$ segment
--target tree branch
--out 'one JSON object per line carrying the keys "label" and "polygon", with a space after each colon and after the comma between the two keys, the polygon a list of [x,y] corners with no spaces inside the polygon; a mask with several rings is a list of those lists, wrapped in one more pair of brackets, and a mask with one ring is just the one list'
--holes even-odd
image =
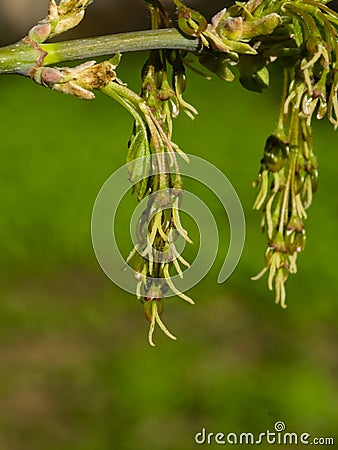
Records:
{"label": "tree branch", "polygon": [[187,39],[180,32],[173,28],[168,29],[152,30],[141,31],[111,35],[53,43],[42,44],[38,44],[26,38],[14,44],[0,48],[0,74],[7,74],[11,73],[29,76],[32,71],[38,67],[74,60],[87,59],[101,56],[112,55],[118,52],[124,53],[134,51],[139,51],[153,49],[179,49],[193,52],[198,50],[199,46],[199,39]]}

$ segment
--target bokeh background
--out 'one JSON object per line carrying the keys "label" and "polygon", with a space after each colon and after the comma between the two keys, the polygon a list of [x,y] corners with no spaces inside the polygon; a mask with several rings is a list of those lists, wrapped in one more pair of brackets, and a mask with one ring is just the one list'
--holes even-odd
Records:
{"label": "bokeh background", "polygon": [[[265,139],[275,127],[280,91],[280,70],[272,66],[272,87],[262,95],[245,91],[237,83],[227,84],[217,79],[207,81],[190,72],[186,98],[198,108],[199,115],[194,122],[183,116],[175,121],[175,138],[182,148],[213,163],[229,177],[241,199],[247,220],[247,238],[243,256],[234,274],[225,284],[219,286],[215,280],[227,247],[227,221],[221,205],[198,185],[190,185],[193,192],[208,201],[221,230],[220,254],[214,267],[203,281],[190,292],[196,302],[195,308],[173,297],[166,304],[165,321],[180,340],[174,343],[156,331],[156,348],[150,348],[146,341],[147,325],[137,299],[114,286],[101,271],[91,246],[90,221],[94,201],[103,182],[125,162],[126,145],[133,124],[127,113],[99,92],[95,101],[87,102],[50,92],[25,79],[13,76],[0,76],[1,163],[0,168],[0,344],[0,450],[144,450],[190,450],[195,448],[194,435],[204,427],[211,432],[265,432],[282,419],[290,432],[309,433],[314,437],[337,436],[338,404],[337,318],[338,314],[337,241],[338,200],[336,194],[337,136],[326,121],[315,125],[314,136],[320,167],[320,185],[307,219],[308,247],[299,258],[299,273],[288,281],[288,309],[284,312],[275,302],[263,279],[254,283],[249,278],[262,268],[265,239],[259,230],[260,214],[251,210],[256,193],[251,184],[256,177]],[[141,1],[107,2],[98,0],[88,9],[86,22],[79,27],[78,36],[145,28],[147,17]],[[0,0],[1,43],[6,44],[22,36],[35,20],[44,16],[48,1]],[[139,90],[140,69],[147,54],[124,55],[118,74],[130,87]],[[126,252],[130,244],[126,232],[131,212],[125,207],[120,214],[120,245]],[[189,2],[209,15],[222,7],[222,2],[196,2]],[[135,198],[129,197],[130,209],[136,204]]]}

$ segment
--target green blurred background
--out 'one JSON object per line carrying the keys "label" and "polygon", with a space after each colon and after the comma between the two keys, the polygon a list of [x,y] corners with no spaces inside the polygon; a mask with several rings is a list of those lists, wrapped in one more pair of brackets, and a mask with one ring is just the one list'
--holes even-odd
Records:
{"label": "green blurred background", "polygon": [[[50,92],[25,79],[12,76],[0,76],[1,103],[0,226],[1,245],[0,272],[0,343],[0,450],[112,450],[189,450],[198,447],[193,436],[204,427],[211,432],[263,432],[274,427],[275,421],[284,420],[288,431],[335,437],[338,420],[337,304],[338,292],[337,269],[338,242],[336,235],[338,200],[336,195],[337,137],[325,121],[315,125],[314,136],[320,167],[320,185],[307,219],[308,247],[299,258],[299,273],[288,280],[288,307],[286,311],[275,305],[273,295],[267,290],[265,280],[249,281],[262,267],[266,240],[259,230],[260,214],[251,210],[256,193],[251,184],[257,175],[264,142],[275,126],[280,90],[279,66],[273,68],[272,87],[262,95],[247,92],[236,83],[228,84],[217,79],[207,81],[190,72],[186,97],[200,112],[194,123],[182,115],[175,123],[175,138],[182,148],[213,163],[227,175],[241,198],[247,221],[247,238],[243,256],[234,274],[224,285],[217,285],[216,278],[227,247],[225,230],[220,254],[213,269],[190,293],[196,302],[195,308],[176,298],[167,301],[164,320],[179,340],[174,343],[157,331],[155,335],[156,347],[150,348],[146,339],[148,325],[137,300],[114,286],[100,269],[91,246],[90,221],[94,201],[103,183],[125,160],[126,144],[133,123],[127,113],[99,92],[95,101],[87,102]],[[124,55],[118,74],[132,88],[139,90],[139,73],[146,54]],[[213,196],[204,193],[221,230],[227,227],[226,216]],[[125,208],[120,214],[121,245],[128,249],[129,241],[123,242],[131,212]],[[193,185],[194,192],[197,196],[203,189]],[[130,206],[136,205],[136,199],[130,198]]]}

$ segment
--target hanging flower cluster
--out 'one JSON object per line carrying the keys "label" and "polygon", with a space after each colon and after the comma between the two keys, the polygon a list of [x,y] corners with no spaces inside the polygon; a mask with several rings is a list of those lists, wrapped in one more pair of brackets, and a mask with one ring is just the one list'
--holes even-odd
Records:
{"label": "hanging flower cluster", "polygon": [[[180,255],[174,243],[180,234],[187,242],[192,243],[181,223],[179,214],[183,186],[178,163],[177,154],[187,160],[186,156],[172,140],[173,118],[176,118],[182,109],[192,120],[198,111],[182,98],[186,85],[186,76],[182,57],[179,51],[169,50],[152,50],[142,69],[142,85],[140,97],[137,103],[137,107],[132,113],[135,119],[133,131],[129,141],[127,160],[129,164],[129,176],[139,201],[147,197],[147,205],[139,220],[136,232],[138,241],[126,261],[134,268],[137,286],[136,291],[137,298],[143,303],[145,315],[150,322],[148,341],[153,346],[153,334],[156,322],[168,337],[176,339],[167,329],[160,318],[163,310],[163,296],[169,290],[188,302],[194,304],[192,299],[177,289],[172,281],[170,272],[173,267],[179,276],[183,277],[182,266],[189,267],[189,263]],[[156,1],[148,1],[147,5],[151,15],[152,29],[171,26],[168,17],[160,3]],[[129,102],[125,96],[123,102]],[[172,74],[170,81],[169,68]]]}
{"label": "hanging flower cluster", "polygon": [[[151,19],[152,30],[175,27],[188,39],[198,40],[197,58],[200,64],[224,80],[231,81],[235,78],[234,67],[238,70],[240,83],[248,90],[260,92],[269,86],[269,64],[279,59],[283,67],[284,82],[279,118],[276,128],[266,141],[256,186],[259,192],[253,208],[263,211],[262,228],[267,233],[268,244],[265,254],[265,267],[254,279],[268,272],[268,288],[275,291],[277,303],[286,308],[285,283],[289,275],[297,271],[297,256],[305,248],[306,238],[304,222],[318,184],[318,164],[313,150],[312,119],[326,117],[338,129],[338,14],[327,6],[328,0],[252,0],[240,2],[216,14],[209,23],[201,13],[190,8],[178,0],[173,0],[177,15],[174,25],[159,0],[145,0]],[[177,289],[172,280],[173,271],[181,277],[189,264],[179,253],[176,244],[179,235],[187,242],[191,242],[187,232],[182,226],[179,213],[183,192],[183,185],[178,162],[179,156],[187,160],[186,156],[173,141],[173,121],[182,109],[192,120],[198,111],[182,98],[186,87],[186,67],[193,67],[185,52],[173,49],[151,50],[142,70],[142,85],[140,95],[134,92],[118,78],[115,70],[120,62],[120,55],[98,64],[94,61],[88,61],[76,67],[46,67],[44,63],[48,46],[41,43],[77,25],[82,19],[91,0],[50,0],[49,12],[46,18],[33,28],[23,42],[29,46],[35,61],[25,61],[18,73],[24,74],[43,86],[85,99],[94,99],[93,89],[99,89],[121,104],[134,118],[134,126],[129,140],[127,157],[129,177],[139,201],[145,200],[146,205],[137,225],[137,243],[126,260],[136,273],[136,295],[143,305],[145,315],[150,322],[148,341],[153,346],[153,335],[156,323],[170,338],[175,339],[162,322],[163,298],[169,290],[188,302],[193,303],[192,299]],[[10,52],[22,52],[17,44]]]}
{"label": "hanging flower cluster", "polygon": [[[258,278],[268,271],[268,288],[276,291],[276,302],[286,307],[285,283],[289,274],[297,271],[296,261],[298,253],[305,249],[306,237],[304,222],[307,216],[306,210],[310,205],[318,184],[318,171],[317,160],[313,152],[311,121],[315,110],[318,119],[327,114],[331,122],[337,127],[337,78],[335,70],[337,58],[337,44],[336,15],[323,4],[315,1],[299,2],[252,0],[221,11],[213,18],[210,26],[200,13],[187,7],[179,0],[174,0],[177,10],[177,24],[182,33],[200,39],[204,51],[199,55],[199,62],[227,82],[234,79],[232,67],[236,65],[240,73],[240,81],[247,89],[260,92],[269,85],[268,64],[279,58],[284,66],[284,86],[281,110],[278,125],[274,133],[267,139],[258,180],[255,184],[260,188],[254,209],[264,208],[262,226],[268,233],[268,246],[265,256],[266,267],[254,279]],[[146,316],[150,321],[149,342],[153,345],[152,336],[155,322],[170,336],[159,317],[159,305],[164,292],[169,288],[186,300],[193,301],[176,290],[170,279],[170,269],[173,264],[181,277],[182,272],[178,262],[190,266],[176,251],[172,240],[173,232],[177,231],[189,241],[187,234],[181,227],[178,212],[182,184],[174,151],[180,151],[172,141],[172,118],[177,116],[181,107],[192,119],[197,111],[183,100],[182,95],[185,88],[185,60],[181,52],[152,50],[143,70],[141,96],[144,100],[161,135],[166,137],[160,150],[150,128],[149,152],[162,156],[162,165],[158,162],[158,175],[141,180],[138,192],[139,200],[150,193],[161,192],[158,196],[151,196],[139,225],[139,241],[128,260],[137,259],[137,294],[144,304]],[[159,0],[148,0],[153,29],[172,26]],[[144,155],[144,147],[135,147],[140,131],[136,122],[129,146],[128,161]],[[163,172],[165,164],[171,164],[177,167],[174,179]],[[153,256],[164,249],[169,250],[169,260],[161,256],[159,261]],[[172,68],[172,84],[168,79],[168,65]],[[139,154],[133,147],[141,149]]]}
{"label": "hanging flower cluster", "polygon": [[302,2],[281,2],[285,25],[293,28],[289,52],[283,48],[283,55],[280,59],[284,67],[284,87],[279,120],[275,132],[266,140],[260,173],[255,185],[259,187],[259,192],[253,208],[263,210],[262,228],[267,230],[268,245],[265,255],[265,268],[254,279],[258,279],[268,270],[268,285],[270,290],[275,289],[276,295],[276,303],[280,303],[282,307],[286,307],[285,283],[289,275],[297,271],[296,261],[299,253],[304,250],[306,241],[304,221],[307,217],[306,209],[311,205],[313,194],[318,188],[318,168],[317,159],[313,151],[313,144],[311,128],[313,116],[321,120],[326,114],[336,129],[338,125],[338,110],[337,93],[338,85],[337,66],[338,56],[337,31],[338,15],[319,2],[310,0]]}

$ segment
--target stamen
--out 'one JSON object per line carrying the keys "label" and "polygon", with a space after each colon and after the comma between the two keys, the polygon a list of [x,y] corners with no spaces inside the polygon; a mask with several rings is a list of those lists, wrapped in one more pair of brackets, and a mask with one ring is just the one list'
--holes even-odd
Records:
{"label": "stamen", "polygon": [[155,346],[154,342],[153,341],[153,335],[155,327],[156,316],[157,312],[157,306],[155,301],[153,301],[151,309],[151,320],[149,328],[148,337],[148,341],[151,346]]}
{"label": "stamen", "polygon": [[169,331],[164,324],[160,318],[160,317],[158,313],[157,308],[156,306],[156,321],[160,328],[167,336],[173,340],[177,340],[177,338],[170,332]]}
{"label": "stamen", "polygon": [[178,210],[179,212],[178,205],[178,201],[179,201],[178,197],[176,198],[175,199],[172,208],[173,217],[173,221],[176,228],[179,233],[188,243],[192,244],[193,242],[188,236],[187,231],[183,228],[181,224],[179,215]]}
{"label": "stamen", "polygon": [[169,286],[174,293],[181,298],[189,303],[194,305],[195,303],[192,299],[178,290],[173,283],[170,276],[169,271],[169,265],[167,264],[164,268],[163,272],[165,276],[165,278]]}
{"label": "stamen", "polygon": [[252,208],[257,210],[260,209],[264,202],[266,198],[268,191],[268,171],[264,170],[261,175],[261,186],[255,202]]}

